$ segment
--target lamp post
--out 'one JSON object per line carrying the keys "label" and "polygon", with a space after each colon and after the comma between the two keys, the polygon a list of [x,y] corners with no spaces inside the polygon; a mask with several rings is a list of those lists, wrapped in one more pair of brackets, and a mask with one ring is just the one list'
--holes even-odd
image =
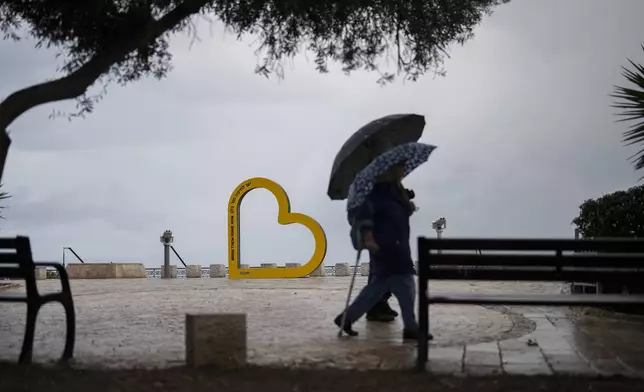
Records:
{"label": "lamp post", "polygon": [[[446,222],[447,224],[446,218],[442,217],[432,222],[432,228],[436,231],[437,235],[437,239],[441,240],[443,231],[446,227]],[[438,249],[436,253],[442,253],[442,249]]]}
{"label": "lamp post", "polygon": [[160,237],[160,241],[164,247],[164,261],[162,278],[171,279],[170,256],[170,246],[174,239],[171,230],[165,230],[163,234]]}
{"label": "lamp post", "polygon": [[62,256],[62,264],[64,268],[65,266],[65,258],[66,252],[67,250],[71,252],[81,263],[84,263],[84,260],[70,247],[63,247]]}

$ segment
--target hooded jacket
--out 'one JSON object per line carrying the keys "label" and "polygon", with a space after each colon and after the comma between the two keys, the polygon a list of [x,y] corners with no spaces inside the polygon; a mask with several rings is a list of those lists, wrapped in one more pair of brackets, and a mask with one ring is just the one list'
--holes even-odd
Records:
{"label": "hooded jacket", "polygon": [[403,189],[394,183],[377,183],[363,204],[354,210],[349,212],[349,219],[352,224],[352,238],[355,247],[357,241],[355,237],[356,231],[360,231],[363,236],[366,231],[371,230],[375,240],[379,247],[379,251],[375,253],[370,252],[370,272],[378,276],[389,276],[399,274],[415,274],[414,264],[411,256],[410,243],[410,217],[414,210],[408,199],[402,195]]}

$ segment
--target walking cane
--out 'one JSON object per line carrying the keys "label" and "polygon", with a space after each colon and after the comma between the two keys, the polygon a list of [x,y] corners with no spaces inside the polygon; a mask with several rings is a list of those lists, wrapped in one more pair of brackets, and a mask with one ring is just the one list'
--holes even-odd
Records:
{"label": "walking cane", "polygon": [[340,328],[338,332],[338,337],[342,337],[343,329],[345,325],[347,314],[347,312],[349,305],[353,288],[355,282],[356,274],[358,269],[362,247],[362,243],[360,233],[360,228],[358,228],[357,233],[357,244],[359,244],[355,263],[348,292],[344,311],[342,315],[341,321]]}

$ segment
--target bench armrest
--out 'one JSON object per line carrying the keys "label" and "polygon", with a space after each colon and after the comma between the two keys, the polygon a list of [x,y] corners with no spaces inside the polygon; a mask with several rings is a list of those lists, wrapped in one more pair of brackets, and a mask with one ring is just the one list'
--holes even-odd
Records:
{"label": "bench armrest", "polygon": [[62,286],[63,292],[67,292],[71,293],[71,290],[68,275],[65,269],[61,264],[53,262],[34,262],[36,267],[51,267],[55,268],[59,275],[59,277]]}

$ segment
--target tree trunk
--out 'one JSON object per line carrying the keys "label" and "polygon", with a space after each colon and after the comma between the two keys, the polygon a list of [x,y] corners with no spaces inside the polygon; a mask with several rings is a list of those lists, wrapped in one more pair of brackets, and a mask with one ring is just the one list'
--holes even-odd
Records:
{"label": "tree trunk", "polygon": [[91,85],[114,64],[114,55],[110,56],[102,56],[98,55],[77,70],[70,74],[55,80],[41,83],[24,88],[15,92],[10,95],[0,103],[0,129],[6,130],[18,117],[33,108],[43,104],[76,98],[84,94]]}
{"label": "tree trunk", "polygon": [[84,94],[101,76],[109,71],[111,67],[120,62],[130,53],[140,48],[144,47],[175,27],[194,14],[198,13],[201,8],[209,2],[208,0],[186,0],[158,20],[154,20],[143,28],[126,43],[119,42],[110,50],[97,54],[85,64],[70,74],[55,80],[36,84],[14,92],[0,103],[0,179],[1,181],[5,161],[10,142],[7,132],[8,127],[20,116],[29,110],[43,104],[77,98]]}
{"label": "tree trunk", "polygon": [[1,180],[9,148],[11,141],[5,129],[0,129],[0,180]]}

